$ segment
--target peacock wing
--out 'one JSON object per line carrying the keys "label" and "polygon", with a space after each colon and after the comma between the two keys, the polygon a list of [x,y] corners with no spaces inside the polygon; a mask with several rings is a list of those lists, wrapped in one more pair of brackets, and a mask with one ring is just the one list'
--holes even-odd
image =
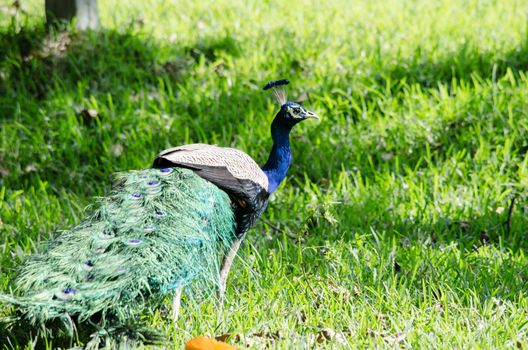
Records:
{"label": "peacock wing", "polygon": [[224,190],[233,197],[245,201],[254,201],[261,192],[268,190],[268,179],[257,163],[247,154],[237,149],[204,144],[189,144],[168,149],[161,152],[154,161],[154,167],[174,166],[178,166],[192,169],[199,176],[211,182]]}

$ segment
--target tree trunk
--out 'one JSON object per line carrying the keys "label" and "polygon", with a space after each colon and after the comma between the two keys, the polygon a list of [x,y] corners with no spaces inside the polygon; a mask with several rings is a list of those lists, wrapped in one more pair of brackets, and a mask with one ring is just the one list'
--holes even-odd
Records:
{"label": "tree trunk", "polygon": [[49,26],[61,21],[71,21],[75,16],[76,20],[76,27],[79,29],[97,29],[99,24],[99,15],[97,3],[97,0],[45,0],[46,18],[46,24]]}

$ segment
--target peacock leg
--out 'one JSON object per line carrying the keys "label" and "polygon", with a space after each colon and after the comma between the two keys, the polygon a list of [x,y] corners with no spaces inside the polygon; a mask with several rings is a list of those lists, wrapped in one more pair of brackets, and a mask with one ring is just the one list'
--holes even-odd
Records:
{"label": "peacock leg", "polygon": [[220,272],[220,285],[218,293],[218,298],[220,303],[223,304],[224,299],[225,295],[226,285],[227,279],[233,262],[239,248],[244,237],[244,235],[236,239],[231,246],[229,251],[226,255],[223,262]]}
{"label": "peacock leg", "polygon": [[179,311],[181,303],[181,298],[183,287],[182,285],[175,290],[172,303],[172,318],[174,323],[176,323],[178,319],[179,315]]}

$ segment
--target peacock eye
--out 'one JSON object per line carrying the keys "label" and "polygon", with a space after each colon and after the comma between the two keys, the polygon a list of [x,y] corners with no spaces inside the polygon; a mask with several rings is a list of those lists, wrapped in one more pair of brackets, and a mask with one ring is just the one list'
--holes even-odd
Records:
{"label": "peacock eye", "polygon": [[302,110],[298,107],[294,107],[293,110],[295,114],[299,114],[301,111]]}

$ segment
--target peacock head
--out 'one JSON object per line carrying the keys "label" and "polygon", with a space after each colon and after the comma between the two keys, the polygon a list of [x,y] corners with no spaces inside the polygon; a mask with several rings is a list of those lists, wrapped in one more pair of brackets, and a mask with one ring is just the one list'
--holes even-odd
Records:
{"label": "peacock head", "polygon": [[280,107],[280,109],[275,118],[273,123],[289,128],[306,119],[321,119],[316,114],[307,110],[299,103],[287,101],[284,86],[288,84],[289,80],[278,80],[268,83],[264,88],[264,90],[272,89],[275,97]]}
{"label": "peacock head", "polygon": [[299,103],[291,102],[287,102],[283,104],[282,103],[280,111],[277,114],[275,118],[277,120],[284,124],[292,127],[296,124],[304,120],[309,119],[315,119],[320,120],[319,116],[314,113],[307,110],[301,105]]}

